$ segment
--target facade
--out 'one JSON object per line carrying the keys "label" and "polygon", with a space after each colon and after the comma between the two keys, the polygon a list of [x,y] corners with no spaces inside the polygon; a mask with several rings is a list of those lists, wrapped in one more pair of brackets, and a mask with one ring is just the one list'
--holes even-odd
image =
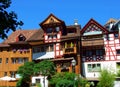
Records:
{"label": "facade", "polygon": [[89,80],[93,81],[98,81],[99,73],[101,69],[107,69],[111,71],[116,74],[117,74],[118,70],[119,70],[120,62],[120,52],[119,54],[120,46],[119,33],[120,25],[120,21],[118,20],[115,21],[115,20],[110,19],[105,26],[101,26],[99,23],[92,19],[83,27],[83,29],[81,31],[81,40],[82,46],[81,44],[82,50],[82,55],[81,53],[82,59],[82,71],[83,69],[82,75],[88,79]]}
{"label": "facade", "polygon": [[[41,28],[40,29],[28,30],[18,30],[12,33],[4,42],[0,44],[0,77],[9,76],[16,79],[15,81],[8,81],[7,85],[11,86],[15,86],[17,81],[20,77],[17,73],[17,69],[26,62],[29,61],[40,61],[46,59],[53,61],[56,67],[56,71],[59,72],[74,72],[81,75],[85,77],[89,80],[97,80],[100,70],[106,67],[107,68],[112,69],[116,73],[118,69],[119,71],[120,61],[120,42],[119,37],[120,21],[118,20],[114,20],[112,19],[107,22],[105,26],[100,25],[100,24],[93,19],[89,19],[91,20],[81,29],[81,27],[76,21],[74,25],[71,25],[67,26],[64,21],[61,20],[52,14],[50,14],[44,21],[39,24]],[[34,83],[37,81],[42,81],[43,83],[43,78],[42,76],[38,77],[34,76],[32,82]],[[3,81],[0,81],[0,86],[5,86],[7,82]],[[72,60],[76,61],[76,62],[75,66],[72,66]],[[38,78],[40,79],[42,80],[38,80]]]}

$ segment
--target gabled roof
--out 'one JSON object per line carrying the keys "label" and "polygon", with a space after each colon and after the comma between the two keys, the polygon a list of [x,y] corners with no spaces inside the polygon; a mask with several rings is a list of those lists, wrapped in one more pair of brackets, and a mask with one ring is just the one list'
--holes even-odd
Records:
{"label": "gabled roof", "polygon": [[25,36],[26,40],[24,41],[26,41],[37,31],[39,30],[17,30],[11,34],[3,43],[15,43],[16,42],[16,38],[21,34],[23,34]]}
{"label": "gabled roof", "polygon": [[107,24],[114,23],[115,23],[119,20],[112,18],[110,18],[106,23],[105,25]]}
{"label": "gabled roof", "polygon": [[96,21],[94,19],[90,19],[89,21],[83,28],[80,32],[82,34],[86,31],[88,27],[92,25],[92,24],[96,26],[104,33],[108,33],[108,30],[101,25]]}
{"label": "gabled roof", "polygon": [[51,13],[43,22],[39,24],[42,28],[42,26],[55,22],[53,23],[64,23],[65,25],[64,21],[61,20],[55,16]]}

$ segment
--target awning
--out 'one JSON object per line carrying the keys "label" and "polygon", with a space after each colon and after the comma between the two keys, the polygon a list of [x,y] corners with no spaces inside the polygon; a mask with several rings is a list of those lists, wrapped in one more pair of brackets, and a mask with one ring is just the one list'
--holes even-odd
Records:
{"label": "awning", "polygon": [[42,52],[38,53],[33,53],[33,60],[37,60],[46,59],[50,59],[54,58],[54,52]]}

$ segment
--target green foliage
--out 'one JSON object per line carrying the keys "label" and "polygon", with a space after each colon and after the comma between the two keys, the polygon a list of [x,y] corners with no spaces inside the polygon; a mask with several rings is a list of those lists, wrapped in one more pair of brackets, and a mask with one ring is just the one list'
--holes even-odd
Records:
{"label": "green foliage", "polygon": [[48,60],[44,60],[40,62],[36,64],[35,63],[34,69],[34,73],[37,74],[42,74],[44,76],[48,76],[53,75],[55,71],[54,67],[55,67],[53,62],[52,62]]}
{"label": "green foliage", "polygon": [[11,3],[11,0],[0,0],[0,38],[5,39],[3,38],[7,38],[7,34],[10,30],[15,31],[17,27],[23,25],[23,22],[21,21],[17,21],[17,14],[15,12],[11,11],[12,12],[7,12],[7,8],[9,8]]}
{"label": "green foliage", "polygon": [[120,76],[120,70],[118,70],[117,75],[119,78]]}
{"label": "green foliage", "polygon": [[85,86],[82,87],[90,87],[90,84],[88,83],[86,83]]}
{"label": "green foliage", "polygon": [[39,83],[36,84],[37,87],[41,87],[41,84]]}
{"label": "green foliage", "polygon": [[[51,75],[53,75],[55,71],[54,68],[54,63],[50,61],[46,60],[44,60],[38,63],[31,62],[27,62],[22,66],[20,66],[17,73],[21,75],[20,76],[23,78],[19,80],[17,84],[17,87],[20,87],[19,85],[22,85],[24,83],[25,84],[30,84],[31,82],[31,78],[32,76],[37,74],[41,74],[45,76],[51,77]],[[24,86],[21,86],[22,87]]]}
{"label": "green foliage", "polygon": [[17,73],[24,77],[25,76],[29,76],[33,75],[34,71],[33,70],[35,63],[33,62],[27,62],[22,66],[20,66]]}
{"label": "green foliage", "polygon": [[[56,73],[52,78],[51,80],[50,78],[50,83],[52,87],[75,87],[75,83],[77,85],[77,81],[75,80],[76,76],[76,74],[67,72],[62,72],[60,73]],[[76,86],[76,87],[77,87],[78,86]]]}
{"label": "green foliage", "polygon": [[30,82],[31,80],[31,78],[30,78],[34,73],[34,67],[35,63],[33,62],[27,62],[22,66],[20,66],[17,73],[20,74],[20,75],[25,81]]}
{"label": "green foliage", "polygon": [[113,87],[114,86],[115,76],[114,74],[106,69],[103,69],[100,74],[99,80],[99,84],[98,82],[97,87]]}
{"label": "green foliage", "polygon": [[88,82],[85,78],[81,78],[80,76],[79,81],[80,82],[78,82],[80,86],[81,87],[86,87],[86,84],[88,84]]}

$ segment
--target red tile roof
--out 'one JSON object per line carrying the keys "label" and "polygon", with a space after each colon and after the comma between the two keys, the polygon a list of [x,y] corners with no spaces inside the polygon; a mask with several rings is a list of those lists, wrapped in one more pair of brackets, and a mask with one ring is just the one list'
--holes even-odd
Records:
{"label": "red tile roof", "polygon": [[[16,44],[14,43],[18,44],[16,43],[20,44],[22,43],[17,42],[16,39],[20,34],[24,35],[26,39],[23,43],[27,41],[35,41],[44,40],[44,33],[43,29],[35,29],[33,30],[17,30],[10,35],[3,43],[4,44]],[[67,34],[67,35],[60,37],[63,39],[68,39],[72,38],[77,37],[80,35],[80,27],[78,26],[70,25],[72,26],[67,26],[67,29],[76,28],[77,29],[76,33]]]}
{"label": "red tile roof", "polygon": [[0,47],[9,47],[11,45],[6,44],[2,44],[1,42]]}
{"label": "red tile roof", "polygon": [[15,43],[16,42],[16,38],[21,34],[22,34],[26,37],[26,41],[36,32],[39,30],[35,29],[33,30],[17,30],[10,35],[3,43]]}
{"label": "red tile roof", "polygon": [[40,29],[36,31],[27,41],[34,41],[43,40],[44,39],[43,34],[44,36],[44,32],[43,29]]}

